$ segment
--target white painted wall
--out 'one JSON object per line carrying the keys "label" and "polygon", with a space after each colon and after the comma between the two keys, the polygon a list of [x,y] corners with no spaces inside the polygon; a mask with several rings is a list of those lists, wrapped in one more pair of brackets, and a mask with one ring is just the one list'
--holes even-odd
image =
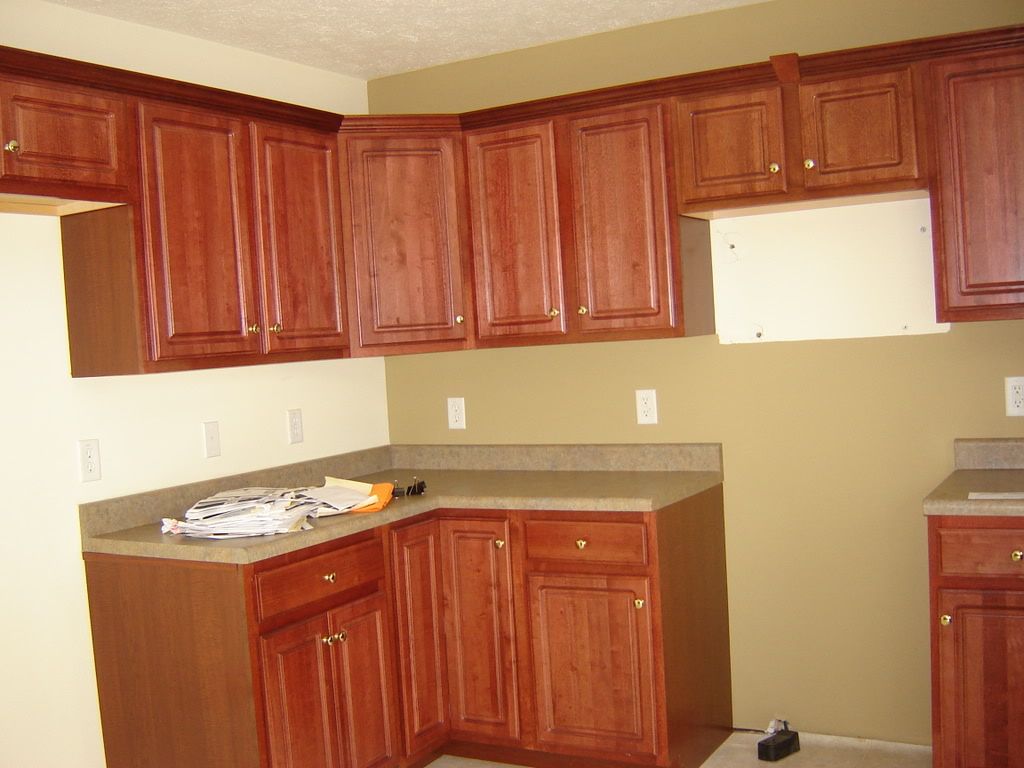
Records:
{"label": "white painted wall", "polygon": [[711,224],[712,250],[717,334],[722,344],[943,333],[950,325],[935,322],[932,237],[928,198],[917,199],[853,204],[799,211],[769,212],[715,219]]}
{"label": "white painted wall", "polygon": [[[15,768],[101,768],[104,764],[77,514],[78,503],[380,445],[389,442],[384,363],[382,359],[325,361],[143,376],[71,380],[69,369],[58,219],[0,213],[0,314],[5,332],[0,333],[0,404],[0,614],[5,618],[0,647],[0,766]],[[366,83],[210,43],[29,0],[4,9],[0,43],[181,79],[345,113],[365,112]],[[78,482],[76,441],[86,437],[100,439],[103,479],[86,485]],[[220,420],[222,457],[202,458],[201,421]],[[285,410],[297,407],[304,411],[305,442],[290,447],[285,440]]]}

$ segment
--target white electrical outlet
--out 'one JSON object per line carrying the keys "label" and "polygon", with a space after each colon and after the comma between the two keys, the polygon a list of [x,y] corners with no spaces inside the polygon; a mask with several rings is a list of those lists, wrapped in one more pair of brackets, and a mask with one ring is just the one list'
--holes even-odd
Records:
{"label": "white electrical outlet", "polygon": [[86,482],[97,481],[101,479],[101,467],[100,460],[99,443],[98,439],[84,439],[78,441],[79,458],[80,478],[81,482]]}
{"label": "white electrical outlet", "polygon": [[303,442],[304,438],[303,429],[302,413],[301,409],[288,409],[287,414],[288,440],[289,444],[295,444]]}
{"label": "white electrical outlet", "polygon": [[1006,416],[1024,416],[1024,377],[1006,377],[1005,382]]}
{"label": "white electrical outlet", "polygon": [[221,455],[221,449],[219,429],[219,423],[215,421],[202,422],[204,443],[204,454],[206,458],[213,458]]}
{"label": "white electrical outlet", "polygon": [[636,400],[636,414],[637,424],[658,424],[658,419],[656,390],[652,389],[635,390]]}
{"label": "white electrical outlet", "polygon": [[463,397],[449,397],[447,400],[448,424],[449,429],[466,429],[466,416],[465,401]]}

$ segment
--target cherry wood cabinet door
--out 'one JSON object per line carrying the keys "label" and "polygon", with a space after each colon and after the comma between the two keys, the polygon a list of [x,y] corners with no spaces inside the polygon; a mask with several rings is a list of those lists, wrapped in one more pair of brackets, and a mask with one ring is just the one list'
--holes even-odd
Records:
{"label": "cherry wood cabinet door", "polygon": [[912,78],[909,68],[898,71],[832,80],[819,83],[799,84],[799,98],[801,106],[804,183],[807,188],[823,188],[855,184],[917,178],[918,170]]}
{"label": "cherry wood cabinet door", "polygon": [[553,120],[536,124],[504,129],[473,131],[465,136],[472,213],[478,337],[483,339],[507,336],[564,334],[566,327],[558,207]]}
{"label": "cherry wood cabinet door", "polygon": [[258,197],[260,262],[263,291],[263,322],[269,351],[343,348],[347,342],[344,322],[344,290],[339,225],[337,137],[333,135],[282,126],[256,124],[252,128]]}
{"label": "cherry wood cabinet door", "polygon": [[1024,318],[1024,129],[1024,48],[1004,55],[974,57],[936,63],[933,69],[937,184],[933,191],[937,287],[940,321]]}
{"label": "cherry wood cabinet door", "polygon": [[463,341],[466,335],[461,259],[461,244],[457,205],[457,151],[462,150],[454,136],[368,137],[344,137],[347,154],[353,268],[348,277],[354,284],[359,343],[364,346]]}
{"label": "cherry wood cabinet door", "polygon": [[546,745],[640,755],[657,755],[654,688],[654,642],[650,612],[650,583],[646,577],[533,574],[527,576],[531,615],[538,743]]}
{"label": "cherry wood cabinet door", "polygon": [[375,594],[332,610],[328,614],[331,635],[334,639],[330,660],[337,693],[344,768],[381,768],[397,764],[397,727],[398,711],[391,671],[392,650],[388,638],[383,594]]}
{"label": "cherry wood cabinet door", "polygon": [[447,670],[445,652],[443,610],[443,587],[441,573],[441,548],[439,522],[433,520],[396,529],[391,532],[393,577],[400,657],[400,680],[402,696],[405,748],[407,756],[420,754],[445,742],[448,736]]}
{"label": "cherry wood cabinet door", "polygon": [[139,105],[144,176],[145,260],[151,332],[151,357],[156,360],[261,352],[250,237],[251,195],[249,140],[244,122],[215,113],[144,101]]}
{"label": "cherry wood cabinet door", "polygon": [[774,87],[679,100],[677,106],[679,129],[679,179],[681,203],[782,193],[787,190],[781,87]]}
{"label": "cherry wood cabinet door", "polygon": [[950,617],[948,625],[938,627],[938,699],[940,703],[939,739],[940,759],[936,761],[936,768],[1021,768],[1024,764],[1024,607],[1024,592],[998,591],[938,590],[938,607],[941,614]]}
{"label": "cherry wood cabinet door", "polygon": [[441,520],[444,595],[447,601],[445,615],[448,656],[451,726],[454,735],[512,741],[518,740],[520,731],[513,614],[511,565],[508,550],[508,522],[504,520]]}
{"label": "cherry wood cabinet door", "polygon": [[577,327],[583,332],[665,328],[675,326],[673,233],[674,219],[669,213],[664,120],[664,109],[660,103],[570,119],[568,125],[577,298]]}
{"label": "cherry wood cabinet door", "polygon": [[324,641],[331,637],[326,616],[322,614],[307,621],[286,627],[263,638],[261,644],[270,758],[273,768],[341,768],[343,764],[337,740],[338,713],[329,657],[333,648]]}
{"label": "cherry wood cabinet door", "polygon": [[42,85],[25,82],[0,80],[0,179],[46,180],[90,185],[124,187],[128,184],[130,155],[128,138],[129,122],[125,98],[81,88],[63,88],[53,84]]}

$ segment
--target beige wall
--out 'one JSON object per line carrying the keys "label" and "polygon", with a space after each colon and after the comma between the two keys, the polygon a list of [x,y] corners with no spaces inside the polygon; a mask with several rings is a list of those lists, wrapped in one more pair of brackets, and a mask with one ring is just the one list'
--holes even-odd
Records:
{"label": "beige wall", "polygon": [[[801,730],[921,743],[930,741],[928,627],[925,527],[920,500],[951,470],[954,437],[1024,435],[1024,421],[1003,416],[1003,376],[1024,374],[1024,321],[955,325],[948,335],[722,346],[710,338],[543,347],[398,357],[387,360],[388,402],[393,442],[525,443],[716,441],[724,444],[735,720],[738,727],[764,728],[771,717],[784,714]],[[1024,21],[1020,2],[940,0],[775,0],[769,3],[444,66],[369,83],[371,112],[459,111],[606,85],[747,62],[790,50],[806,53]],[[658,393],[661,424],[642,428],[634,423],[633,389],[654,387]],[[446,430],[445,397],[465,396],[469,428],[464,433]]]}
{"label": "beige wall", "polygon": [[763,3],[575,39],[374,80],[368,83],[370,110],[378,114],[412,112],[458,112],[619,84],[766,60],[771,55],[790,52],[806,54],[1024,22],[1024,6],[1017,0],[773,0]]}
{"label": "beige wall", "polygon": [[[0,511],[0,612],[4,621],[0,649],[0,766],[15,768],[102,768],[104,764],[77,514],[77,503],[298,461],[389,442],[384,366],[380,359],[329,361],[144,376],[72,380],[69,372],[58,219],[0,213],[0,302],[7,331],[0,335],[3,374],[0,378],[0,484],[3,501]],[[365,109],[365,83],[229,48],[26,0],[0,22],[0,43],[126,67],[271,97],[353,112]],[[82,437],[100,439],[103,479],[86,485],[77,481],[76,441]],[[220,420],[222,457],[202,458],[201,421]],[[306,442],[296,445],[286,444],[286,408],[303,409]],[[167,723],[168,739],[177,725]]]}

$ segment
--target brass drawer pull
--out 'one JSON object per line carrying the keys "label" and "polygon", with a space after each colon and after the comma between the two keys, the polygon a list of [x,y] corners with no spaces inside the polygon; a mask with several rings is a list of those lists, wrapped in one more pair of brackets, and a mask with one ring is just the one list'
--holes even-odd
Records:
{"label": "brass drawer pull", "polygon": [[248,325],[247,330],[249,334],[259,334],[261,330],[260,324],[255,324]]}
{"label": "brass drawer pull", "polygon": [[1020,550],[1016,550],[1011,553],[1011,561],[1020,563],[1024,559],[1024,551]]}
{"label": "brass drawer pull", "polygon": [[464,324],[466,318],[462,315],[460,314],[455,317],[455,320],[456,324]]}
{"label": "brass drawer pull", "polygon": [[952,622],[952,617],[948,614],[943,614],[939,620],[940,624],[944,627],[948,627]]}
{"label": "brass drawer pull", "polygon": [[548,316],[553,319],[558,317],[560,314],[560,309],[553,307],[548,311]]}
{"label": "brass drawer pull", "polygon": [[334,637],[339,642],[345,642],[348,636],[346,631],[342,630],[337,633]]}
{"label": "brass drawer pull", "polygon": [[332,646],[336,639],[335,635],[331,635],[320,638],[323,645]]}
{"label": "brass drawer pull", "polygon": [[494,545],[498,550],[502,549],[505,545],[505,541],[502,539],[498,539],[494,541]]}
{"label": "brass drawer pull", "polygon": [[336,572],[333,572],[326,574],[322,577],[323,581],[333,584],[336,582],[337,576]]}
{"label": "brass drawer pull", "polygon": [[576,540],[575,544],[579,550],[583,550],[587,545],[587,541],[581,538]]}
{"label": "brass drawer pull", "polygon": [[771,174],[777,174],[780,172],[781,168],[778,163],[773,162],[769,164],[768,169]]}
{"label": "brass drawer pull", "polygon": [[4,150],[15,154],[20,151],[20,143],[16,140],[12,139],[4,145]]}
{"label": "brass drawer pull", "polygon": [[636,598],[634,601],[634,606],[638,609],[642,609],[645,604],[645,600],[641,598]]}
{"label": "brass drawer pull", "polygon": [[815,161],[812,159],[805,159],[803,164],[806,170],[812,170],[816,165]]}
{"label": "brass drawer pull", "polygon": [[283,330],[283,326],[279,323],[275,323],[275,324],[271,326],[269,330],[273,333],[278,334]]}
{"label": "brass drawer pull", "polygon": [[582,305],[580,305],[577,310],[578,315],[583,316],[587,315],[589,311],[587,307]]}

